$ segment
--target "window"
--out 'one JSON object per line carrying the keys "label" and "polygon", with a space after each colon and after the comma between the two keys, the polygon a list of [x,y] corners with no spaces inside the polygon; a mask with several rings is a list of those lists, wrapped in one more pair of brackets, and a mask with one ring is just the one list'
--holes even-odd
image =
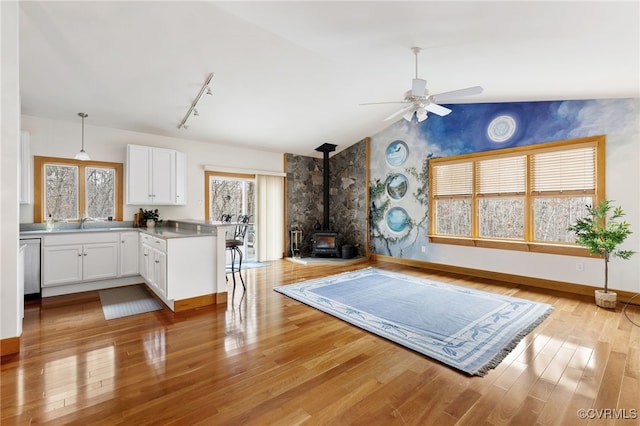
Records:
{"label": "window", "polygon": [[36,196],[34,202],[34,222],[44,222],[49,215],[55,220],[70,221],[80,220],[83,214],[93,218],[107,220],[110,216],[115,220],[122,220],[123,212],[122,194],[123,182],[122,174],[123,168],[122,163],[115,163],[92,161],[81,161],[70,159],[35,156],[34,161],[34,179]]}
{"label": "window", "polygon": [[431,241],[437,242],[523,250],[568,253],[561,248],[553,249],[551,245],[568,247],[575,241],[574,236],[566,230],[568,226],[586,213],[585,206],[595,204],[604,198],[604,158],[605,136],[599,136],[559,142],[554,142],[467,155],[430,160],[431,192]]}

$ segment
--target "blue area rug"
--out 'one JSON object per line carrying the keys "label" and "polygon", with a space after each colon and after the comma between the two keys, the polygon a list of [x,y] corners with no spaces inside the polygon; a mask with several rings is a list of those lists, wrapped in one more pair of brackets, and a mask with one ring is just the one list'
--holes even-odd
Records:
{"label": "blue area rug", "polygon": [[374,268],[367,268],[361,270],[274,288],[274,290],[411,349],[472,375],[483,376],[491,369],[496,367],[517,344],[552,312],[553,307],[549,305],[478,290],[443,283]]}
{"label": "blue area rug", "polygon": [[[242,264],[242,270],[258,268],[268,266],[268,264],[263,262],[255,261],[243,261]],[[230,263],[225,265],[227,270],[230,271],[231,269],[231,265]]]}

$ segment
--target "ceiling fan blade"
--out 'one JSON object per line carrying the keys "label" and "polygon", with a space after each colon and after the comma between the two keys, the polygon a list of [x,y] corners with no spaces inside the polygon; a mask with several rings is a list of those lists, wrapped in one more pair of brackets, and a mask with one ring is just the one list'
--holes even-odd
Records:
{"label": "ceiling fan blade", "polygon": [[424,105],[423,104],[423,108],[428,111],[436,114],[440,116],[444,116],[448,115],[451,111],[450,109],[434,103],[428,103]]}
{"label": "ceiling fan blade", "polygon": [[444,100],[452,99],[458,97],[469,96],[482,93],[483,89],[481,86],[473,86],[475,87],[470,87],[462,89],[455,90],[434,95],[430,98],[434,101],[432,102],[440,103]]}
{"label": "ceiling fan blade", "polygon": [[370,105],[387,104],[404,104],[408,102],[406,101],[390,101],[388,102],[380,102],[364,103],[358,104],[361,106],[366,105]]}
{"label": "ceiling fan blade", "polygon": [[426,96],[426,85],[427,81],[423,79],[415,78],[412,81],[412,87],[411,94],[414,96],[419,97]]}
{"label": "ceiling fan blade", "polygon": [[383,121],[387,121],[392,119],[396,117],[413,108],[413,105],[410,105],[406,107],[399,110],[383,120]]}

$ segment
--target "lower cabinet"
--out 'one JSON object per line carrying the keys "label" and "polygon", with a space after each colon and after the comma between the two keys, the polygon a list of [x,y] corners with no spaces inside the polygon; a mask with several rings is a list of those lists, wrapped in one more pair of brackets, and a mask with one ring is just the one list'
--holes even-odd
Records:
{"label": "lower cabinet", "polygon": [[141,235],[142,242],[141,247],[142,255],[142,259],[140,264],[141,270],[140,272],[142,276],[157,294],[166,299],[167,282],[166,277],[167,264],[166,245],[166,241],[147,235]]}
{"label": "lower cabinet", "polygon": [[119,276],[139,275],[139,231],[133,231],[131,232],[124,232],[120,233],[120,246],[119,255],[120,259],[119,266]]}
{"label": "lower cabinet", "polygon": [[118,255],[119,251],[118,234],[103,233],[105,234],[85,234],[78,236],[66,235],[44,236],[43,261],[43,287],[76,282],[114,278],[118,276]]}
{"label": "lower cabinet", "polygon": [[[166,302],[210,295],[216,293],[215,268],[216,236],[206,236],[164,239],[141,233],[140,238],[140,273],[152,290]],[[172,302],[167,305],[173,307]]]}

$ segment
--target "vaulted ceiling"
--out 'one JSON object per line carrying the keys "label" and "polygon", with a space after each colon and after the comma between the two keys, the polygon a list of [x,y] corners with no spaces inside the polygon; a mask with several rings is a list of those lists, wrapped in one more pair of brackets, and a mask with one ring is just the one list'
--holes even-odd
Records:
{"label": "vaulted ceiling", "polygon": [[[392,124],[383,120],[399,108],[397,104],[360,106],[359,103],[402,100],[416,72],[412,46],[422,47],[417,70],[432,95],[479,84],[485,92],[455,102],[485,102],[640,97],[640,62],[639,3],[635,1],[536,2],[502,1],[319,2],[107,1],[21,1],[20,6],[20,79],[23,114],[78,122],[77,112],[89,113],[86,124],[279,152],[314,155],[314,148],[324,143],[338,144],[338,151]],[[177,127],[210,73],[215,73],[211,85],[213,96],[203,96],[198,105],[200,116],[190,118],[188,131]]]}

